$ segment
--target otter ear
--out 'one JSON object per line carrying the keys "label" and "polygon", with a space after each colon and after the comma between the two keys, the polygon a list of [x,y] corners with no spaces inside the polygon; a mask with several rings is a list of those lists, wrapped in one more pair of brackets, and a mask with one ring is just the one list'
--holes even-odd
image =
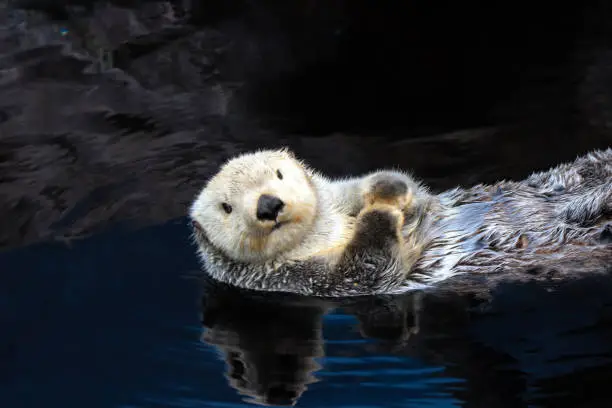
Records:
{"label": "otter ear", "polygon": [[296,156],[294,152],[288,147],[285,146],[281,148],[280,147],[279,152],[287,155],[291,158],[296,160]]}

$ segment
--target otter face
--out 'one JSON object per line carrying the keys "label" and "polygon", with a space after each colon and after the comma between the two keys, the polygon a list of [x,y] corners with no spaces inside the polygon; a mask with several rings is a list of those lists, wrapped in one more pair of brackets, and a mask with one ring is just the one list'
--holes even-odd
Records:
{"label": "otter face", "polygon": [[310,231],[314,223],[317,209],[317,195],[308,170],[287,150],[268,150],[245,154],[232,159],[222,166],[219,172],[210,179],[191,206],[190,215],[193,224],[212,244],[234,260],[249,262],[264,262],[296,247]]}

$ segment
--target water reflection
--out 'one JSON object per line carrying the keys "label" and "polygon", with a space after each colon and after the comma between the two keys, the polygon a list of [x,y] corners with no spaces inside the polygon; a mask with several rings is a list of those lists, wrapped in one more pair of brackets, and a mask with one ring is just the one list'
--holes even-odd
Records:
{"label": "water reflection", "polygon": [[[278,406],[299,404],[307,406],[382,406],[402,406],[424,402],[442,404],[450,407],[454,400],[449,390],[462,380],[443,375],[444,367],[432,366],[409,356],[394,355],[379,347],[386,341],[404,343],[414,328],[408,316],[415,299],[411,296],[366,298],[339,302],[281,294],[259,293],[235,288],[205,279],[205,295],[202,299],[204,329],[202,340],[216,348],[226,365],[225,375],[229,385],[249,403]],[[361,333],[355,329],[355,317]],[[386,401],[392,395],[394,401]]]}
{"label": "water reflection", "polygon": [[[389,406],[414,403],[431,404],[498,407],[574,407],[592,401],[610,400],[604,388],[594,386],[612,372],[612,301],[609,297],[612,281],[598,275],[581,280],[552,286],[523,283],[501,284],[494,293],[458,292],[443,290],[410,293],[399,296],[369,297],[332,301],[287,295],[260,294],[205,280],[205,295],[202,300],[204,330],[202,340],[218,349],[225,363],[228,384],[252,403],[276,405],[291,405],[302,399],[309,400],[308,388],[328,390],[327,395],[332,399],[334,394],[328,389],[353,384],[360,387],[359,400],[366,403],[368,393],[376,394],[379,402],[389,397]],[[342,330],[351,333],[351,328],[358,328],[347,339],[337,340]],[[591,390],[587,396],[578,392],[585,387]],[[346,400],[355,401],[355,396],[346,396]]]}
{"label": "water reflection", "polygon": [[249,397],[250,402],[278,405],[292,405],[297,401],[310,383],[316,381],[313,373],[321,368],[316,358],[324,355],[322,328],[322,318],[328,306],[323,302],[306,300],[280,304],[264,296],[252,295],[242,296],[230,287],[215,286],[211,281],[206,295],[202,300],[203,314],[203,324],[207,329],[201,338],[218,349],[227,365],[226,375],[228,382],[238,393]]}

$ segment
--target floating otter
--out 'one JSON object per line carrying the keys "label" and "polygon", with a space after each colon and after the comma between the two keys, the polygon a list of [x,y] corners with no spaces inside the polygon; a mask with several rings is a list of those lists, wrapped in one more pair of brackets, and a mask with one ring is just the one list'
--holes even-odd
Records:
{"label": "floating otter", "polygon": [[396,171],[380,171],[351,179],[330,180],[312,170],[287,150],[248,153],[228,161],[202,190],[192,205],[190,213],[201,257],[207,270],[214,278],[240,287],[321,296],[341,296],[389,293],[421,288],[460,274],[477,274],[491,280],[504,278],[533,279],[575,275],[586,265],[591,270],[605,270],[612,262],[612,225],[612,149],[592,152],[569,163],[530,176],[521,182],[504,181],[491,185],[478,185],[468,189],[457,188],[434,195],[407,173]]}
{"label": "floating otter", "polygon": [[[384,293],[400,285],[420,255],[424,239],[418,231],[413,232],[415,224],[423,215],[428,193],[406,173],[395,171],[380,171],[358,178],[332,181],[316,173],[286,150],[250,152],[226,163],[201,191],[190,210],[201,256],[207,270],[219,280],[242,287],[276,291],[287,291],[311,295],[336,296]],[[406,216],[415,221],[405,221]]]}

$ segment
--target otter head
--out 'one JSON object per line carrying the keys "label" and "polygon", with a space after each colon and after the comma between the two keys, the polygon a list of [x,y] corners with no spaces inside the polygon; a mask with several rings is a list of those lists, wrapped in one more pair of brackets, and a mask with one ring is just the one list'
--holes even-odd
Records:
{"label": "otter head", "polygon": [[197,240],[205,239],[232,259],[247,262],[266,262],[298,246],[311,229],[315,220],[317,208],[317,195],[311,180],[310,171],[286,149],[280,150],[267,150],[244,154],[230,160],[223,165],[217,174],[212,177],[197,197],[189,211]]}

